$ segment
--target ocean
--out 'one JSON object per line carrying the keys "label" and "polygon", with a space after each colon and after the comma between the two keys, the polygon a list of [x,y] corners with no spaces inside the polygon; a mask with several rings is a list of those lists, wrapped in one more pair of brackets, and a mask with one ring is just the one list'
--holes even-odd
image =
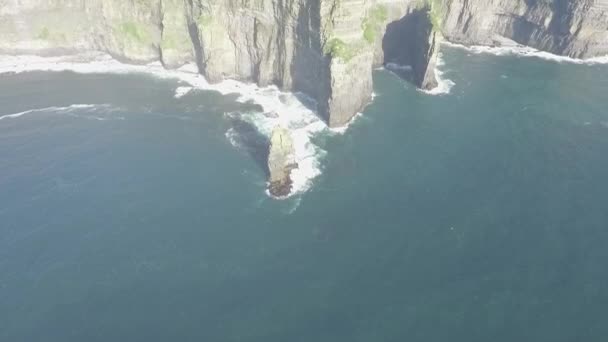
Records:
{"label": "ocean", "polygon": [[[128,67],[106,60],[90,64],[3,58],[0,66],[0,124],[0,342],[119,341],[291,342],[418,341],[424,342],[603,341],[608,334],[608,180],[608,65],[570,61],[541,54],[515,54],[444,46],[441,66],[442,89],[427,95],[386,69],[374,71],[374,101],[344,130],[329,130],[311,109],[313,105],[305,96],[233,82],[212,86],[185,70],[167,73],[156,66]],[[301,168],[295,176],[295,193],[284,201],[267,196],[265,156],[270,130],[279,123],[292,129]]]}

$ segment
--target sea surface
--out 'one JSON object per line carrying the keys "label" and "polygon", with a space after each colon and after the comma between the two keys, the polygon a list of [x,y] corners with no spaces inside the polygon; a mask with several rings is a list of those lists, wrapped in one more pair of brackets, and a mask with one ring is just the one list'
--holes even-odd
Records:
{"label": "sea surface", "polygon": [[[264,113],[265,107],[250,98],[192,87],[178,79],[142,73],[116,74],[32,71],[0,75],[0,342],[202,341],[207,342],[515,342],[606,341],[608,326],[608,65],[587,65],[511,55],[498,56],[448,47],[443,50],[442,78],[454,83],[447,94],[427,95],[385,69],[374,71],[375,99],[344,133],[327,130],[317,118],[290,113],[286,125],[295,129],[304,167],[296,193],[286,200],[278,201],[266,195],[265,151],[274,113]],[[268,91],[275,100],[290,102],[295,96]]]}

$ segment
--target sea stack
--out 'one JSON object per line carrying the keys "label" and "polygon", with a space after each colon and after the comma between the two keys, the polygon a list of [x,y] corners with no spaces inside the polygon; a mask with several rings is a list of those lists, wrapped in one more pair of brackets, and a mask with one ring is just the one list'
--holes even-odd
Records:
{"label": "sea stack", "polygon": [[441,33],[437,31],[433,19],[434,14],[430,6],[425,9],[426,14],[418,21],[415,39],[415,47],[413,50],[413,57],[412,66],[414,82],[419,89],[430,90],[437,87],[438,83],[435,72],[441,39]]}
{"label": "sea stack", "polygon": [[430,90],[438,86],[438,82],[435,71],[442,37],[441,28],[442,11],[438,6],[434,7],[431,0],[421,0],[417,6],[409,11],[400,19],[388,24],[382,44],[384,55],[384,64],[388,66],[396,64],[411,66],[411,74],[403,71],[404,69],[393,69],[400,76],[413,82],[419,89]]}
{"label": "sea stack", "polygon": [[295,151],[293,141],[288,130],[280,126],[276,126],[273,130],[271,138],[268,158],[269,180],[269,191],[272,196],[277,197],[284,197],[290,194],[292,187],[291,170],[298,168],[294,155]]}

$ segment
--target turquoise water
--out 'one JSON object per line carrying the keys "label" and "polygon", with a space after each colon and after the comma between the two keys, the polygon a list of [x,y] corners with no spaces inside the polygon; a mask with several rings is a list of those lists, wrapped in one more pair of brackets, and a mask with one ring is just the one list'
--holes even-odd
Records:
{"label": "turquoise water", "polygon": [[265,196],[265,176],[254,131],[246,141],[251,145],[236,149],[224,135],[235,124],[224,113],[253,111],[258,107],[212,92],[194,91],[179,99],[173,98],[177,82],[143,75],[84,75],[35,72],[0,76],[0,116],[41,108],[58,107],[0,119],[0,341],[335,341],[603,341],[608,334],[606,308],[608,304],[608,172],[608,67],[552,63],[533,58],[469,55],[463,50],[446,49],[444,75],[456,83],[449,95],[428,96],[386,71],[375,72],[376,99],[344,135],[320,133],[314,141],[328,153],[321,158],[322,172],[309,191],[286,201],[274,201]]}

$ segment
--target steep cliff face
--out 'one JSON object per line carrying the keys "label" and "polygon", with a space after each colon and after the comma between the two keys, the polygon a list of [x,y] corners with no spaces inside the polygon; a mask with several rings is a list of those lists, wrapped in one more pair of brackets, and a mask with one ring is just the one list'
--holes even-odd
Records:
{"label": "steep cliff face", "polygon": [[[169,17],[178,10],[171,8],[171,3],[176,3],[181,0],[132,0],[128,1],[114,0],[94,1],[72,0],[0,0],[0,51],[10,52],[47,54],[87,50],[103,50],[119,59],[136,63],[162,60],[161,47],[166,46],[168,56],[172,55],[175,48],[187,38],[187,31],[177,29],[179,21],[168,25],[168,34],[163,35],[163,18],[166,13]],[[172,39],[172,45],[168,44],[168,39]]]}
{"label": "steep cliff face", "polygon": [[160,26],[161,32],[159,48],[159,57],[165,67],[170,68],[175,68],[195,60],[195,46],[193,43],[193,39],[190,35],[189,25],[193,21],[192,8],[188,3],[183,0],[162,0],[160,3]]}
{"label": "steep cliff face", "polygon": [[[372,84],[373,43],[379,26],[377,17],[385,16],[386,9],[382,6],[372,6],[370,2],[357,0],[324,1],[321,10],[322,23],[321,34],[323,53],[327,55],[327,63],[325,67],[329,77],[317,99],[319,104],[319,111],[327,120],[330,126],[340,126],[345,124],[371,100]],[[369,25],[369,37],[365,36],[365,25]]]}
{"label": "steep cliff face", "polygon": [[8,0],[0,0],[0,50],[9,52],[24,53],[31,52],[35,53],[83,50],[94,48],[96,43],[91,30],[92,25],[87,14],[87,6],[79,1],[70,2],[55,0],[24,1]]}
{"label": "steep cliff face", "polygon": [[0,51],[14,53],[33,53],[42,54],[89,50],[103,50],[120,60],[136,63],[161,61],[166,68],[176,68],[188,62],[196,62],[201,72],[209,81],[214,82],[229,78],[256,82],[261,85],[276,84],[284,89],[304,92],[317,100],[319,113],[332,126],[343,125],[367,104],[371,97],[372,87],[372,67],[381,53],[380,39],[389,16],[396,18],[408,2],[391,0],[380,3],[367,0],[122,0],[0,0]]}
{"label": "steep cliff face", "polygon": [[446,10],[444,14],[443,32],[448,40],[465,44],[493,45],[503,37],[511,39],[518,43],[555,53],[580,58],[586,58],[608,54],[608,0],[446,0]]}
{"label": "steep cliff face", "polygon": [[[369,102],[372,90],[372,68],[392,60],[413,66],[416,84],[424,88],[432,87],[434,64],[441,35],[451,41],[467,44],[493,44],[506,38],[552,52],[578,57],[589,57],[608,54],[608,0],[0,0],[0,53],[59,54],[87,50],[102,50],[120,60],[136,63],[159,61],[167,68],[175,68],[194,61],[209,81],[214,82],[229,78],[256,82],[261,85],[275,84],[287,90],[302,91],[317,100],[319,114],[325,118],[330,126],[342,126]],[[435,11],[432,15],[424,14],[418,22],[426,20],[426,24],[407,24],[396,31],[411,32],[391,36],[391,31],[420,10],[421,4],[432,4]]]}

